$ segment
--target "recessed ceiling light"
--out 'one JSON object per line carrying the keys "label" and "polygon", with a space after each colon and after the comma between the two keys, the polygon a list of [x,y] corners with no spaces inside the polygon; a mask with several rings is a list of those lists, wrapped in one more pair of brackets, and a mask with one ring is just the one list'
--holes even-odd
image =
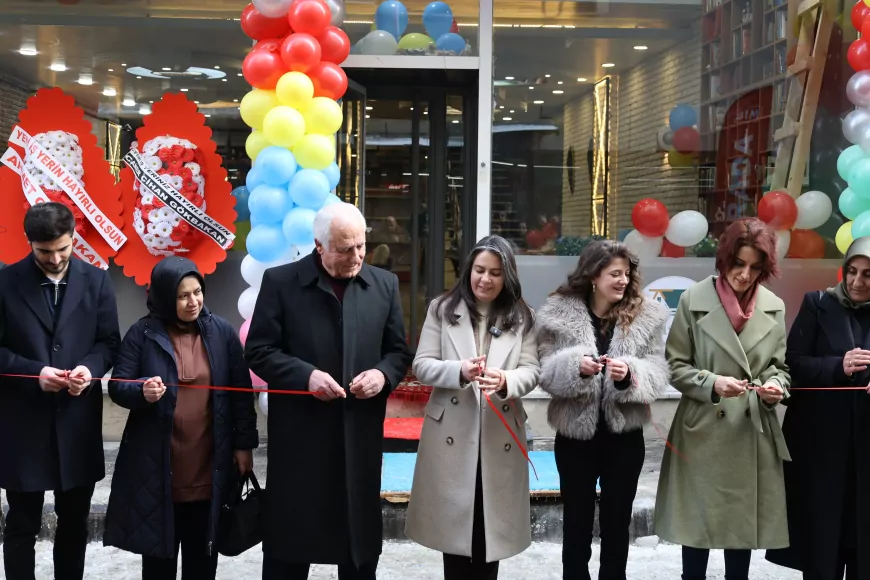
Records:
{"label": "recessed ceiling light", "polygon": [[214,66],[215,69],[219,70],[220,68],[220,66]]}
{"label": "recessed ceiling light", "polygon": [[587,80],[587,78],[583,77],[581,77],[576,80],[579,82],[586,82]]}
{"label": "recessed ceiling light", "polygon": [[58,72],[63,72],[67,70],[67,68],[64,64],[60,63],[54,63],[50,65],[50,69],[53,71]]}
{"label": "recessed ceiling light", "polygon": [[242,77],[243,75],[243,73],[237,73],[237,76]]}
{"label": "recessed ceiling light", "polygon": [[542,100],[537,100],[532,103],[538,105],[544,104],[544,101]]}
{"label": "recessed ceiling light", "polygon": [[204,117],[209,118],[211,117],[211,114],[205,114]]}
{"label": "recessed ceiling light", "polygon": [[138,79],[139,79],[143,78],[140,76],[135,77]]}
{"label": "recessed ceiling light", "polygon": [[506,78],[505,76],[505,80],[513,80],[516,78],[512,76],[507,76]]}
{"label": "recessed ceiling light", "polygon": [[459,122],[459,120],[453,120],[452,123],[454,124],[458,124]]}
{"label": "recessed ceiling light", "polygon": [[151,113],[151,108],[148,106],[141,106],[139,110],[139,114],[142,115],[147,115]]}
{"label": "recessed ceiling light", "polygon": [[126,107],[132,107],[136,105],[135,100],[131,98],[128,98],[123,100],[122,105]]}
{"label": "recessed ceiling light", "polygon": [[428,111],[429,110],[423,112],[424,115],[428,115]]}
{"label": "recessed ceiling light", "polygon": [[498,108],[503,110],[505,108],[502,104],[502,106],[499,106]]}
{"label": "recessed ceiling light", "polygon": [[369,111],[373,110],[373,106],[366,106],[366,110]]}
{"label": "recessed ceiling light", "polygon": [[125,67],[128,65],[125,63],[123,63],[120,65]]}
{"label": "recessed ceiling light", "polygon": [[150,100],[149,103],[152,104],[155,102],[152,100]]}
{"label": "recessed ceiling light", "polygon": [[78,78],[78,83],[85,86],[89,86],[93,84],[93,80],[91,76],[89,75],[80,75],[79,80]]}
{"label": "recessed ceiling light", "polygon": [[169,67],[163,67],[162,70],[165,71],[170,71],[173,70]]}
{"label": "recessed ceiling light", "polygon": [[502,121],[512,121],[512,118],[510,117],[503,117]]}
{"label": "recessed ceiling light", "polygon": [[549,78],[552,76],[549,74],[545,74],[545,78]]}
{"label": "recessed ceiling light", "polygon": [[534,90],[534,87],[532,86],[527,87],[530,89],[528,90]]}
{"label": "recessed ceiling light", "polygon": [[221,78],[222,82],[228,82],[226,78],[222,79]]}
{"label": "recessed ceiling light", "polygon": [[648,47],[644,45],[640,45],[632,47],[636,50],[642,51],[648,49]]}
{"label": "recessed ceiling light", "polygon": [[602,64],[603,69],[604,68],[611,68],[615,66],[615,64],[613,63],[606,63]]}
{"label": "recessed ceiling light", "polygon": [[239,102],[239,99],[234,99],[233,102]]}
{"label": "recessed ceiling light", "polygon": [[370,118],[370,115],[365,115],[365,118],[368,119]]}
{"label": "recessed ceiling light", "polygon": [[105,87],[103,90],[102,94],[105,96],[109,97],[113,97],[117,94],[115,89],[111,87]]}
{"label": "recessed ceiling light", "polygon": [[37,50],[35,48],[31,47],[21,47],[18,52],[22,55],[25,56],[35,56],[39,54]]}
{"label": "recessed ceiling light", "polygon": [[515,110],[511,110],[508,112],[512,114],[515,113]]}
{"label": "recessed ceiling light", "polygon": [[108,72],[114,72],[114,69],[110,68],[106,70],[108,70]]}
{"label": "recessed ceiling light", "polygon": [[565,83],[562,81],[558,81],[557,83],[558,85],[562,85]]}
{"label": "recessed ceiling light", "polygon": [[556,95],[562,94],[565,92],[561,90],[555,90],[551,92],[554,94],[558,94]]}
{"label": "recessed ceiling light", "polygon": [[410,107],[409,110],[412,111],[414,110],[414,107]]}
{"label": "recessed ceiling light", "polygon": [[181,90],[181,92],[187,92],[190,90],[187,88],[183,88],[179,90]]}
{"label": "recessed ceiling light", "polygon": [[196,104],[200,104],[200,101],[197,100],[193,102]]}

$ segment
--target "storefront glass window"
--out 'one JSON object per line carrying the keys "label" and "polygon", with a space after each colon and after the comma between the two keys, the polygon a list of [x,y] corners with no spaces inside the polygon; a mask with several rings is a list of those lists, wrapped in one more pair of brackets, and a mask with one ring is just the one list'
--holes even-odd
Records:
{"label": "storefront glass window", "polygon": [[[494,0],[494,76],[495,110],[493,126],[492,231],[509,237],[527,254],[576,255],[595,236],[624,239],[636,228],[662,236],[655,218],[664,209],[677,226],[671,237],[682,246],[673,248],[667,239],[641,244],[648,256],[712,256],[717,236],[738,217],[787,212],[785,205],[761,201],[767,192],[792,185],[792,197],[815,189],[831,202],[832,213],[808,221],[802,217],[790,234],[788,224],[777,227],[791,258],[838,257],[835,236],[844,221],[837,200],[847,184],[837,175],[836,160],[850,143],[844,139],[840,120],[853,108],[846,97],[846,84],[852,74],[845,54],[856,33],[847,19],[829,17],[830,41],[817,49],[826,68],[814,97],[818,110],[798,128],[811,134],[808,147],[795,147],[791,165],[804,164],[803,172],[790,177],[787,163],[776,174],[777,132],[783,127],[790,80],[786,68],[795,61],[795,27],[786,0],[705,0],[699,3],[513,2]],[[645,216],[637,202],[648,197],[664,205],[647,202]],[[672,219],[687,209],[701,214],[685,214],[678,220]]]}

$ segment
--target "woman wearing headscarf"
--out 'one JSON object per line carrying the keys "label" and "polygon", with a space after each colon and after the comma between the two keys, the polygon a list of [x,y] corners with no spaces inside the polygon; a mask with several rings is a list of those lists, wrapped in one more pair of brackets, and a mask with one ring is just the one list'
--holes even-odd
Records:
{"label": "woman wearing headscarf", "polygon": [[484,390],[521,442],[525,443],[525,417],[521,397],[536,387],[539,371],[533,312],[523,299],[515,259],[509,243],[499,236],[484,237],[472,251],[458,281],[450,291],[431,302],[412,368],[418,380],[435,388],[426,409],[407,517],[406,535],[419,544],[443,552],[445,580],[496,580],[500,561],[520,553],[531,544],[528,466],[524,455],[487,400]]}
{"label": "woman wearing headscarf", "polygon": [[190,388],[196,386],[217,385],[251,389],[251,379],[236,330],[224,319],[211,313],[204,304],[204,280],[193,262],[183,257],[166,257],[153,268],[147,301],[149,314],[133,325],[122,342],[109,388],[111,400],[130,411],[116,462],[107,512],[104,544],[142,555],[142,580],[176,579],[179,545],[182,554],[182,580],[214,580],[219,555],[214,544],[220,509],[239,476],[253,469],[252,450],[258,446],[255,412],[252,393]]}
{"label": "woman wearing headscarf", "polygon": [[743,218],[732,223],[720,238],[716,258],[717,275],[702,280],[682,294],[666,343],[666,353],[671,369],[671,384],[683,394],[672,423],[662,466],[655,513],[655,531],[663,540],[682,545],[683,580],[705,579],[710,549],[725,549],[726,580],[747,580],[752,550],[789,546],[783,478],[783,461],[790,460],[775,409],[791,382],[785,361],[786,339],[783,301],[761,284],[777,274],[776,233],[758,218]]}
{"label": "woman wearing headscarf", "polygon": [[806,294],[789,334],[786,360],[792,372],[794,387],[821,390],[795,391],[788,401],[782,429],[793,460],[784,467],[790,543],[789,549],[768,551],[767,560],[800,570],[806,580],[840,580],[845,573],[847,579],[870,579],[870,504],[862,492],[870,488],[870,398],[865,390],[831,390],[830,387],[867,386],[870,378],[870,238],[859,238],[848,248],[842,268],[843,280],[828,290]]}
{"label": "woman wearing headscarf", "polygon": [[669,372],[662,348],[668,311],[662,304],[642,297],[637,257],[624,244],[601,240],[584,248],[575,270],[538,311],[541,387],[552,395],[547,419],[556,432],[555,456],[564,508],[563,573],[564,580],[590,579],[588,565],[591,555],[597,479],[601,481],[600,518],[601,555],[599,580],[625,580],[632,507],[645,457],[643,426],[649,419],[648,407],[668,386]]}

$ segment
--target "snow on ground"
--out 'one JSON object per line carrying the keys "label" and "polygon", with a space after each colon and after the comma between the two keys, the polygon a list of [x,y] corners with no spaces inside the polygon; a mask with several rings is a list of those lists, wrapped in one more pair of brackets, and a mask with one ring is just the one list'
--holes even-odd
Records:
{"label": "snow on ground", "polygon": [[[439,580],[443,578],[440,554],[414,544],[386,542],[380,563],[378,576],[380,580]],[[536,543],[523,553],[502,563],[499,576],[500,580],[561,580],[561,544]],[[681,554],[678,546],[660,544],[655,547],[632,546],[629,558],[628,578],[640,580],[677,580],[681,573]],[[91,544],[88,549],[85,579],[90,580],[138,580],[141,576],[139,557],[111,548],[105,548],[98,544]],[[260,575],[261,555],[259,548],[255,548],[237,558],[221,559],[218,570],[218,580],[258,579]],[[752,580],[800,580],[800,575],[793,571],[775,566],[765,561],[761,551],[753,555],[751,574]],[[48,580],[52,578],[51,543],[41,541],[37,546],[37,580]],[[708,577],[711,580],[724,578],[724,564],[721,550],[711,555]],[[337,578],[335,567],[313,566],[309,580],[332,580]],[[590,568],[594,578],[598,568],[598,546],[596,543]],[[655,539],[646,538],[639,540],[643,544],[655,544]]]}

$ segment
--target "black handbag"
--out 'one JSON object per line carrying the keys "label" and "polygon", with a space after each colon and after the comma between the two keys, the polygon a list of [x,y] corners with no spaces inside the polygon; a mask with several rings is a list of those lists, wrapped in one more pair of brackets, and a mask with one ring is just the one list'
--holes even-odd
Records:
{"label": "black handbag", "polygon": [[222,556],[233,557],[239,555],[260,543],[262,538],[261,516],[265,490],[261,489],[253,471],[239,480],[238,484],[229,500],[221,509],[218,531],[217,544],[218,551]]}

